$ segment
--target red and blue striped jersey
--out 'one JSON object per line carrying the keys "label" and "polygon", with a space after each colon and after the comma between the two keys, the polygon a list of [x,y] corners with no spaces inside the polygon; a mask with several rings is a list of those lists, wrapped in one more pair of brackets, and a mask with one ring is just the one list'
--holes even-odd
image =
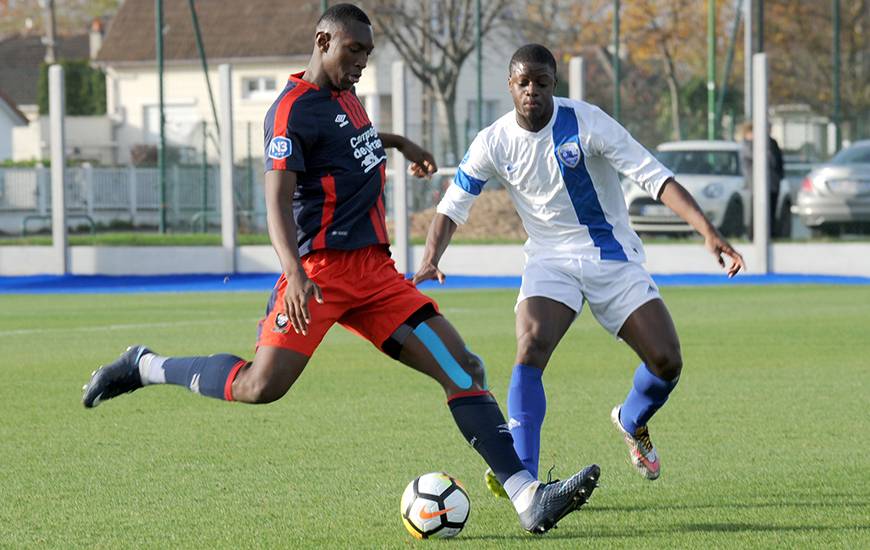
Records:
{"label": "red and blue striped jersey", "polygon": [[300,257],[314,250],[329,248],[351,250],[376,244],[389,245],[385,221],[384,194],[386,156],[382,142],[354,92],[323,89],[301,79],[302,73],[292,74],[284,89],[268,111],[264,122],[265,152],[265,170],[284,170],[297,172],[297,185],[293,200],[293,216],[296,223]]}

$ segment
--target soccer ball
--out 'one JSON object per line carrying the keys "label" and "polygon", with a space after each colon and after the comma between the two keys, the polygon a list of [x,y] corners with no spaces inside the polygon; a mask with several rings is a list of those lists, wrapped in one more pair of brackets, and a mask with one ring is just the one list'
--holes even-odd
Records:
{"label": "soccer ball", "polygon": [[470,502],[467,493],[460,482],[443,472],[435,472],[422,475],[409,483],[402,496],[400,512],[404,524],[409,533],[417,539],[436,538],[449,538],[457,535],[463,528],[469,516]]}

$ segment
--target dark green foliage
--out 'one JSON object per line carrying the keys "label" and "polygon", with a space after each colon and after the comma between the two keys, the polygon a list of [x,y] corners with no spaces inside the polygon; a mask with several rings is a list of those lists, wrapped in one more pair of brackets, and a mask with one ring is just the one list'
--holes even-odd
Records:
{"label": "dark green foliage", "polygon": [[[101,70],[91,67],[87,60],[64,60],[59,63],[64,68],[66,92],[66,114],[73,116],[101,115],[106,113],[106,92],[105,75]],[[49,105],[48,64],[42,64],[38,85],[37,98],[40,114],[49,114]]]}

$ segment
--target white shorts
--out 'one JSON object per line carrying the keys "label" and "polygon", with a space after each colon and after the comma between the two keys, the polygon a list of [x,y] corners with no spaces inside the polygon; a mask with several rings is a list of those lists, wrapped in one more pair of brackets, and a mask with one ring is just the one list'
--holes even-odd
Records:
{"label": "white shorts", "polygon": [[517,300],[517,306],[525,299],[536,296],[548,298],[563,303],[580,315],[584,303],[588,302],[593,316],[608,331],[616,337],[629,315],[645,303],[660,297],[658,287],[643,266],[638,263],[606,260],[587,260],[575,258],[539,258],[528,258],[524,270],[521,287]]}

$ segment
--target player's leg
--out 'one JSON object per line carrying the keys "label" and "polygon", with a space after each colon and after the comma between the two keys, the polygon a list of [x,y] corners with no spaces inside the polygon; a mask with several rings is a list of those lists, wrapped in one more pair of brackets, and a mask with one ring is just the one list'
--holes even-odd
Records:
{"label": "player's leg", "polygon": [[[524,270],[516,310],[517,355],[510,382],[508,396],[509,423],[517,452],[526,467],[537,478],[540,446],[540,433],[546,411],[546,399],[542,379],[543,372],[555,348],[581,309],[583,302],[576,271],[578,264],[572,259],[536,257],[528,260]],[[494,493],[499,494],[496,486],[487,476],[487,484]]]}
{"label": "player's leg", "polygon": [[537,478],[540,447],[540,434],[546,411],[546,398],[542,378],[543,372],[553,352],[577,315],[576,311],[556,300],[540,296],[532,296],[520,302],[517,307],[516,324],[517,350],[516,359],[509,386],[507,404],[510,428],[514,441],[514,446],[524,466]]}
{"label": "player's leg", "polygon": [[621,407],[620,420],[623,427],[628,433],[634,433],[639,428],[645,426],[659,408],[664,405],[677,383],[682,369],[682,359],[679,340],[673,321],[663,301],[659,297],[642,305],[631,314],[619,332],[619,336],[632,347],[643,362],[635,372],[633,385]]}
{"label": "player's leg", "polygon": [[456,329],[441,315],[427,319],[405,337],[398,359],[402,362],[439,381],[447,394],[449,407],[456,423],[465,438],[487,463],[504,488],[518,513],[523,527],[532,532],[542,533],[554,526],[561,518],[585,504],[597,484],[600,471],[597,465],[590,466],[566,480],[543,485],[527,470],[517,455],[504,417],[495,399],[487,389],[484,366],[480,358],[468,350]]}
{"label": "player's leg", "polygon": [[637,470],[648,479],[653,480],[659,478],[661,462],[655,447],[650,440],[647,421],[665,402],[676,384],[681,367],[679,344],[674,326],[653,280],[641,265],[631,262],[590,262],[583,267],[587,276],[584,280],[585,294],[592,312],[604,328],[630,345],[644,362],[636,369],[632,386],[624,402],[611,410],[611,419],[628,446],[631,461]]}
{"label": "player's leg", "polygon": [[351,310],[339,320],[341,324],[369,340],[385,353],[438,381],[445,391],[453,417],[464,437],[497,474],[511,495],[524,527],[533,532],[545,532],[565,515],[584,504],[596,486],[599,469],[594,465],[564,481],[542,485],[524,468],[514,450],[511,436],[497,403],[487,389],[485,371],[482,360],[469,350],[455,328],[439,314],[433,301],[421,293],[395,269],[393,261],[382,251],[374,251],[361,266],[367,274],[368,287],[376,289],[369,299]]}
{"label": "player's leg", "polygon": [[319,304],[314,301],[309,305],[313,317],[307,335],[296,334],[289,326],[289,320],[276,305],[282,305],[286,282],[283,275],[277,283],[268,303],[265,316],[258,326],[258,350],[252,363],[232,354],[218,354],[206,356],[161,356],[142,345],[131,347],[114,362],[95,371],[84,388],[83,403],[88,408],[95,407],[103,401],[146,386],[167,384],[185,387],[197,394],[218,399],[251,403],[267,403],[277,400],[286,393],[304,369],[308,359],[342,310],[341,303]]}

